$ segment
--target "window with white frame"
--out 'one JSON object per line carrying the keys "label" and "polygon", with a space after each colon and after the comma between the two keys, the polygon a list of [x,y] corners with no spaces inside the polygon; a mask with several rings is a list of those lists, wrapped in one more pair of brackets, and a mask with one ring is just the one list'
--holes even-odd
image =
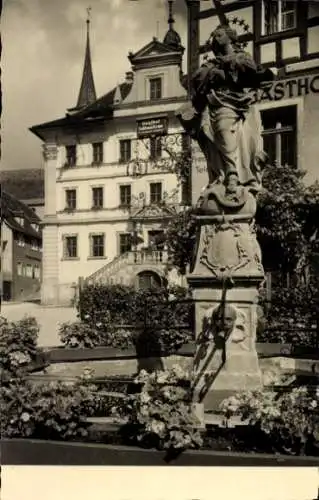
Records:
{"label": "window with white frame", "polygon": [[66,166],[67,166],[71,167],[76,165],[76,145],[67,145],[66,147],[65,145],[66,157]]}
{"label": "window with white frame", "polygon": [[161,158],[162,154],[162,142],[161,137],[156,137],[156,136],[150,138],[150,158],[151,160],[155,160]]}
{"label": "window with white frame", "polygon": [[90,238],[90,257],[96,258],[105,256],[105,234],[101,233],[97,234],[91,234],[89,238]]}
{"label": "window with white frame", "polygon": [[297,24],[297,1],[271,0],[262,0],[262,20],[261,33],[265,36],[284,31],[290,30],[296,28]]}
{"label": "window with white frame", "polygon": [[103,143],[101,142],[97,142],[99,143],[94,143],[92,144],[93,152],[93,164],[99,164],[103,163]]}
{"label": "window with white frame", "polygon": [[18,262],[17,265],[17,275],[19,276],[23,276],[23,266],[21,262]]}
{"label": "window with white frame", "polygon": [[162,98],[162,78],[160,77],[154,77],[149,79],[149,90],[150,100],[154,100]]}
{"label": "window with white frame", "polygon": [[119,186],[120,194],[120,206],[127,207],[129,207],[131,204],[132,199],[131,192],[131,185],[127,184],[123,185],[121,185]]}
{"label": "window with white frame", "polygon": [[65,235],[63,238],[63,258],[66,259],[76,259],[78,256],[78,240],[77,235]]}
{"label": "window with white frame", "polygon": [[160,182],[153,182],[155,183],[150,183],[150,204],[156,204],[161,202],[162,200],[162,183]]}
{"label": "window with white frame", "polygon": [[75,210],[77,205],[77,196],[76,189],[72,188],[74,189],[66,189],[65,191],[65,195],[66,209],[71,210]]}
{"label": "window with white frame", "polygon": [[40,279],[40,266],[38,265],[34,265],[33,268],[33,278],[36,279]]}
{"label": "window with white frame", "polygon": [[33,277],[33,268],[31,264],[27,264],[25,269],[25,273],[26,277],[31,278]]}
{"label": "window with white frame", "polygon": [[104,202],[104,191],[103,187],[93,187],[92,190],[92,208],[96,209],[100,209],[103,208]]}
{"label": "window with white frame", "polygon": [[263,147],[269,158],[270,164],[278,164],[283,165],[296,166],[297,160],[297,133],[297,106],[295,105],[276,108],[274,108],[261,111],[261,116],[263,128],[262,137],[263,135]]}
{"label": "window with white frame", "polygon": [[119,235],[119,252],[121,255],[129,251],[131,251],[132,247],[132,238],[131,233],[123,233]]}
{"label": "window with white frame", "polygon": [[120,162],[123,163],[131,160],[131,139],[122,139],[124,140],[120,140]]}

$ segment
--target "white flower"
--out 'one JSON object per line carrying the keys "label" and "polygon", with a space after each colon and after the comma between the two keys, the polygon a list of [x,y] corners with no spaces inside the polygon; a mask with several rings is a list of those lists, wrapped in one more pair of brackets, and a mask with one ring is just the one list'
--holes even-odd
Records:
{"label": "white flower", "polygon": [[163,371],[164,372],[161,372],[157,373],[156,379],[159,384],[167,382],[169,374],[168,373]]}
{"label": "white flower", "polygon": [[156,420],[152,420],[151,424],[150,425],[150,430],[155,433],[158,434],[162,434],[165,430],[165,424],[162,422]]}
{"label": "white flower", "polygon": [[24,422],[28,422],[30,419],[30,414],[26,412],[23,412],[21,416],[21,420]]}
{"label": "white flower", "polygon": [[149,377],[149,375],[145,369],[142,369],[139,373],[135,380],[135,382],[142,382],[142,383],[147,381]]}
{"label": "white flower", "polygon": [[164,397],[167,397],[165,398],[170,399],[171,395],[169,390],[165,390],[163,393]]}
{"label": "white flower", "polygon": [[185,377],[185,373],[183,369],[178,365],[174,365],[172,369],[172,370],[176,377],[182,378]]}
{"label": "white flower", "polygon": [[147,406],[146,405],[142,405],[144,406],[141,406],[140,411],[141,416],[146,417],[149,415],[149,410]]}
{"label": "white flower", "polygon": [[147,392],[142,392],[140,396],[140,400],[142,404],[148,403],[151,399],[151,398]]}
{"label": "white flower", "polygon": [[13,352],[9,354],[10,358],[12,362],[16,362],[18,364],[25,364],[30,362],[31,360],[30,356],[26,355],[23,353],[19,351],[15,352]]}

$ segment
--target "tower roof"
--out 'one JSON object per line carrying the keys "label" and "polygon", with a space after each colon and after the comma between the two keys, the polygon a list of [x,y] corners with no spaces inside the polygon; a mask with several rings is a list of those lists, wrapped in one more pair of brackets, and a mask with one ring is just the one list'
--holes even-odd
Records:
{"label": "tower roof", "polygon": [[91,58],[90,41],[90,34],[89,30],[90,28],[90,24],[89,13],[90,9],[88,9],[88,18],[86,22],[87,26],[87,36],[85,56],[83,71],[82,79],[76,108],[81,108],[88,105],[93,103],[96,99],[96,94],[94,80],[93,75]]}
{"label": "tower roof", "polygon": [[174,30],[173,26],[175,21],[173,17],[172,10],[173,1],[169,0],[168,2],[169,6],[169,13],[168,22],[169,28],[163,40],[163,43],[173,48],[177,48],[181,47],[181,38],[179,34]]}

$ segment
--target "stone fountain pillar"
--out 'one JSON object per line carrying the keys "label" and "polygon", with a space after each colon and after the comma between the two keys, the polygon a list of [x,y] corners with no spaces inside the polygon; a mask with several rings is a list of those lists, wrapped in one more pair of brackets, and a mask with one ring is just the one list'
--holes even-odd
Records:
{"label": "stone fountain pillar", "polygon": [[177,111],[177,115],[186,132],[198,143],[207,164],[208,183],[197,203],[197,244],[192,269],[187,279],[196,303],[196,352],[194,362],[194,401],[199,405],[203,405],[206,412],[216,410],[221,400],[237,391],[261,387],[261,377],[255,345],[257,322],[257,305],[258,287],[264,276],[259,248],[254,231],[254,218],[256,211],[256,196],[261,186],[261,170],[265,166],[266,158],[262,150],[261,125],[260,115],[253,103],[251,91],[268,85],[275,79],[272,71],[259,66],[239,42],[237,32],[226,22],[214,30],[206,44],[207,51],[212,50],[215,57],[206,60],[191,78],[191,101]]}
{"label": "stone fountain pillar", "polygon": [[255,344],[257,323],[257,306],[258,288],[264,277],[259,246],[254,232],[254,217],[256,209],[256,199],[247,188],[238,185],[230,192],[225,184],[219,183],[208,189],[200,202],[197,218],[197,242],[192,269],[187,278],[188,283],[191,288],[195,302],[196,320],[196,352],[194,360],[194,403],[204,406],[205,414],[217,410],[221,401],[237,391],[257,388],[261,387],[261,376]]}

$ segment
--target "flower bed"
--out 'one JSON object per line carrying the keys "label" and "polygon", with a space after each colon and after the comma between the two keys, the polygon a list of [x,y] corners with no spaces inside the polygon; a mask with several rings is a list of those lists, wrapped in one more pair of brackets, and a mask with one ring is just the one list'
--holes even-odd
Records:
{"label": "flower bed", "polygon": [[0,328],[0,372],[1,376],[0,399],[0,421],[1,437],[30,437],[60,439],[72,439],[87,436],[89,424],[84,422],[83,417],[95,414],[98,402],[96,395],[96,388],[84,377],[70,383],[56,382],[34,385],[28,379],[30,365],[38,356],[37,341],[39,327],[33,317],[16,322],[2,321]]}
{"label": "flower bed", "polygon": [[[250,419],[247,430],[212,429],[205,433],[200,432],[199,424],[191,410],[192,395],[190,390],[191,374],[183,371],[177,366],[171,370],[148,373],[142,370],[134,381],[119,379],[116,388],[113,381],[93,380],[92,370],[85,371],[82,376],[69,383],[58,382],[35,385],[27,380],[28,366],[36,352],[36,342],[38,327],[34,320],[24,320],[13,324],[5,323],[1,325],[0,343],[2,355],[0,360],[1,376],[1,434],[3,438],[24,438],[85,441],[90,440],[121,444],[166,450],[168,460],[175,459],[177,454],[190,448],[215,449],[232,451],[254,451],[318,456],[318,402],[319,394],[317,388],[294,388],[283,391],[270,388],[257,392],[239,394],[224,402],[222,408],[226,419],[233,415],[239,415],[244,419]],[[112,415],[123,422],[118,433],[108,431],[92,434],[92,428],[86,418],[95,415],[107,416]]]}

